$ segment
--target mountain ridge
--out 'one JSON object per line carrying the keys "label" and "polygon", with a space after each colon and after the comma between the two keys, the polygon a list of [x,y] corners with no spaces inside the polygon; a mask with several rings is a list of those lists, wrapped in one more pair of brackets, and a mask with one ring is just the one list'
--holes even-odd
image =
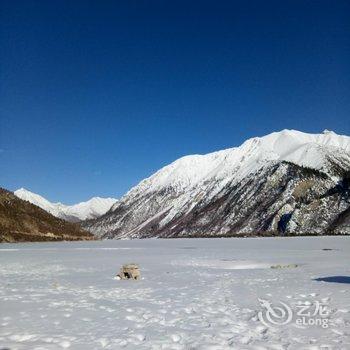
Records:
{"label": "mountain ridge", "polygon": [[50,241],[75,240],[91,240],[95,238],[88,232],[83,230],[78,224],[66,222],[67,221],[55,217],[39,207],[27,201],[21,199],[15,196],[13,192],[0,188],[0,242],[5,242]]}
{"label": "mountain ridge", "polygon": [[93,197],[87,201],[78,203],[73,205],[66,205],[59,202],[55,203],[49,201],[45,198],[38,194],[31,192],[24,188],[21,188],[13,192],[15,195],[20,198],[38,206],[53,215],[67,221],[74,222],[78,222],[83,220],[96,218],[102,215],[108,211],[117,200],[118,199],[112,198]]}
{"label": "mountain ridge", "polygon": [[[84,227],[101,237],[111,238],[168,237],[202,235],[209,233],[214,235],[243,234],[257,230],[265,232],[269,230],[277,230],[283,212],[289,208],[291,218],[285,226],[285,234],[324,233],[328,226],[305,224],[293,221],[299,217],[304,223],[309,222],[304,212],[309,210],[300,200],[298,196],[294,198],[292,194],[296,189],[305,187],[314,201],[319,200],[321,208],[328,205],[320,203],[324,201],[331,205],[338,194],[321,199],[323,193],[335,187],[350,168],[350,137],[326,130],[321,134],[309,134],[294,130],[284,130],[267,135],[246,140],[241,146],[202,155],[193,155],[182,157],[161,169],[132,188],[101,218],[83,223]],[[262,222],[254,216],[259,208],[254,208],[254,202],[265,203],[260,194],[253,191],[254,187],[259,185],[266,190],[265,199],[272,204],[264,210]],[[222,219],[216,226],[208,223],[217,220],[217,213],[206,214],[209,206],[213,206],[216,201],[225,203],[227,209],[226,220]],[[331,215],[329,210],[327,220],[335,220],[335,216],[347,208],[347,204],[342,200],[344,208],[340,208]],[[241,212],[245,212],[249,207],[251,220],[242,219],[240,225],[237,221]],[[270,198],[273,193],[281,198],[274,209],[274,197]],[[238,190],[231,202],[225,202],[225,198]],[[195,217],[200,217],[207,225],[201,225]],[[265,215],[276,218],[269,221]],[[281,193],[276,186],[283,186]],[[235,206],[230,205],[236,200]],[[290,208],[286,205],[291,201]]]}

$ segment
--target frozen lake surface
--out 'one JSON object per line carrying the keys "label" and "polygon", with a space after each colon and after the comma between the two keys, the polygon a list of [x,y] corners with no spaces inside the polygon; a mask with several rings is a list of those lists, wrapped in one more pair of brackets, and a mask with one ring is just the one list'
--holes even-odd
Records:
{"label": "frozen lake surface", "polygon": [[[294,238],[140,240],[122,241],[0,244],[0,349],[214,349],[350,349],[350,237],[301,237]],[[142,281],[118,281],[113,278],[123,263],[135,262],[140,265]],[[304,323],[299,323],[301,309],[313,314],[304,318]],[[287,315],[292,312],[290,321],[279,311],[287,304]],[[325,320],[324,327],[316,321]],[[270,302],[273,310],[265,306]]]}

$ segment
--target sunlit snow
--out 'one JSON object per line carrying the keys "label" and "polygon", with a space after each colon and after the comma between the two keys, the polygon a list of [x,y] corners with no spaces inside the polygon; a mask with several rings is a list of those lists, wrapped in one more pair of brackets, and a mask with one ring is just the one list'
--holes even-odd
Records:
{"label": "sunlit snow", "polygon": [[66,219],[72,218],[78,220],[83,220],[95,218],[100,216],[106,213],[117,200],[113,198],[106,198],[94,197],[87,201],[83,202],[73,205],[67,205],[60,203],[53,203],[41,196],[25,189],[24,188],[20,188],[13,193],[21,199],[28,201],[31,203],[36,205],[57,217]]}
{"label": "sunlit snow", "polygon": [[[99,242],[4,244],[0,246],[0,348],[18,349],[204,349],[350,349],[350,285],[348,281],[350,274],[350,240],[346,237],[300,237],[293,238],[138,240],[130,241],[105,241]],[[263,324],[257,316],[262,307],[258,299],[277,304],[282,301],[294,310],[299,303],[323,302],[330,310],[328,329],[317,326],[298,326],[293,322],[283,326],[270,327]],[[138,262],[142,275],[141,281],[118,281],[113,278],[123,263]],[[271,268],[271,266],[295,266],[295,268]]]}

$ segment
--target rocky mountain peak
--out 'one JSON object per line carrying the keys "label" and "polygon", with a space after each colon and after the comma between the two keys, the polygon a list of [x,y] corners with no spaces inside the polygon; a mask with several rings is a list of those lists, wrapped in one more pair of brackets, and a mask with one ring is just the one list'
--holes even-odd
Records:
{"label": "rocky mountain peak", "polygon": [[[310,233],[321,234],[331,230],[335,233],[334,221],[347,207],[347,203],[341,200],[336,210],[332,207],[341,194],[325,195],[340,182],[344,173],[350,169],[350,137],[327,132],[320,134],[309,134],[294,130],[283,130],[261,137],[257,137],[247,140],[240,146],[203,155],[194,155],[182,157],[161,169],[135,186],[105,215],[99,219],[90,221],[83,225],[98,236],[111,238],[130,237],[156,237],[256,234],[261,232],[281,230],[290,234]],[[284,224],[280,224],[283,215],[288,215],[284,217]],[[321,213],[325,217],[320,218],[317,213]]]}

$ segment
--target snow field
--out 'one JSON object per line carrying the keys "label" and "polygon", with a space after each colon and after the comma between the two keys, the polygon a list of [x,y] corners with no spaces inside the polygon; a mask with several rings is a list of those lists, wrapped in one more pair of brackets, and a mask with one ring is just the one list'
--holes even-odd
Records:
{"label": "snow field", "polygon": [[[350,285],[345,283],[331,283],[315,281],[316,277],[349,276],[350,256],[350,240],[346,237],[306,237],[300,238],[230,239],[196,239],[42,243],[8,245],[0,245],[0,348],[21,349],[235,349],[350,349]],[[256,317],[261,309],[258,298],[266,299],[276,303],[283,301],[293,308],[301,302],[319,301],[327,305],[331,311],[329,327],[305,326],[300,327],[293,323],[283,326],[267,327]],[[116,281],[114,276],[122,263],[135,262],[140,265],[142,276],[141,281]],[[271,269],[270,265],[298,264],[296,268]]]}

